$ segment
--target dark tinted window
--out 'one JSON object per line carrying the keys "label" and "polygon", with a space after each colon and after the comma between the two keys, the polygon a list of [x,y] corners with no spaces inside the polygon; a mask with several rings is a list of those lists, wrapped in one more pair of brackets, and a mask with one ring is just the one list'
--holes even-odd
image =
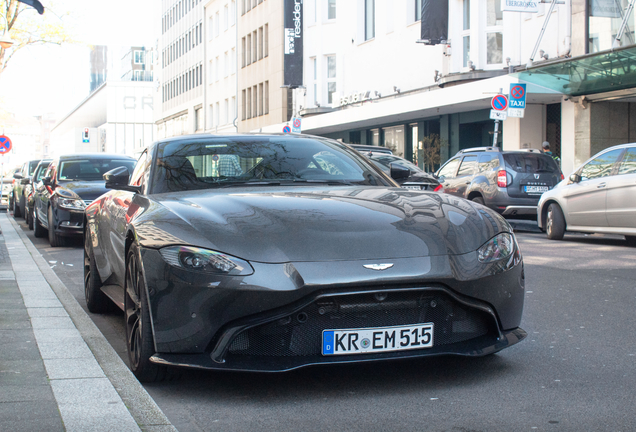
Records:
{"label": "dark tinted window", "polygon": [[389,185],[378,169],[364,158],[340,143],[331,140],[284,137],[221,137],[207,139],[200,141],[176,141],[160,144],[155,165],[151,193],[159,193],[242,185],[249,184],[283,184],[287,185],[331,182],[343,184],[382,185]]}
{"label": "dark tinted window", "polygon": [[28,174],[30,176],[32,176],[40,161],[31,161],[30,163],[29,161]]}
{"label": "dark tinted window", "polygon": [[129,159],[95,159],[84,159],[60,161],[57,180],[61,181],[68,180],[98,181],[103,179],[103,174],[115,168],[125,166],[131,173],[135,165],[135,160]]}
{"label": "dark tinted window", "polygon": [[559,168],[553,158],[546,155],[535,153],[509,153],[503,155],[505,161],[508,166],[515,171],[521,173],[539,173],[543,172],[548,173],[559,173]]}
{"label": "dark tinted window", "polygon": [[383,165],[387,168],[390,168],[390,164],[393,163],[410,170],[413,172],[417,172],[419,173],[423,172],[418,166],[407,160],[402,158],[390,155],[383,155],[379,156],[374,156],[371,160],[376,161]]}
{"label": "dark tinted window", "polygon": [[626,153],[619,169],[619,175],[624,174],[636,174],[636,148],[629,148]]}
{"label": "dark tinted window", "polygon": [[477,168],[477,156],[465,156],[462,161],[457,175],[459,177],[463,176],[472,175],[476,172]]}
{"label": "dark tinted window", "polygon": [[610,175],[614,165],[620,155],[623,151],[623,149],[619,149],[610,151],[596,157],[585,165],[581,170],[581,180],[587,180],[609,176]]}
{"label": "dark tinted window", "polygon": [[51,162],[46,162],[46,163],[39,165],[39,169],[35,172],[34,182],[39,182],[43,178],[48,166]]}

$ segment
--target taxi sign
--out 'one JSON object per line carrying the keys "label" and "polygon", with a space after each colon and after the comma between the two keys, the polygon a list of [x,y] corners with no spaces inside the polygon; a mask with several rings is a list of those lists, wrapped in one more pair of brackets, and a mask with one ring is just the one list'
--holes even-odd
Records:
{"label": "taxi sign", "polygon": [[295,118],[292,118],[292,132],[295,133],[301,133],[301,122],[302,122],[301,118],[297,117],[293,117]]}
{"label": "taxi sign", "polygon": [[507,109],[508,105],[508,100],[506,96],[501,94],[493,97],[491,101],[491,105],[494,111],[504,111]]}
{"label": "taxi sign", "polygon": [[509,108],[518,109],[525,109],[526,103],[526,84],[518,84],[512,83],[510,85]]}
{"label": "taxi sign", "polygon": [[4,154],[9,152],[12,148],[12,143],[9,137],[8,137],[4,135],[0,135],[0,154]]}

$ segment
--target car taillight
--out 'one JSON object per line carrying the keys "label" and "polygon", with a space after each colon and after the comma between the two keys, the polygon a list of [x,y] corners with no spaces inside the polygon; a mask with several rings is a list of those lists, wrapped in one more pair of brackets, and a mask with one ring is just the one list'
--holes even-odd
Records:
{"label": "car taillight", "polygon": [[563,180],[564,180],[564,176],[561,172],[560,179]]}
{"label": "car taillight", "polygon": [[498,187],[507,187],[507,174],[506,170],[499,170],[498,172],[497,179],[497,183]]}
{"label": "car taillight", "polygon": [[442,184],[440,184],[432,191],[437,192],[443,192],[443,188]]}

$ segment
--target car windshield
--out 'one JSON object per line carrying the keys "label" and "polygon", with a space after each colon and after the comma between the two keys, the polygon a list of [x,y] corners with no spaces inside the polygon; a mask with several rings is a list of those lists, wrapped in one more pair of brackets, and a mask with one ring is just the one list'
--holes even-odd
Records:
{"label": "car windshield", "polygon": [[115,168],[124,166],[132,173],[135,164],[135,160],[129,159],[106,159],[96,158],[94,159],[82,159],[61,161],[57,180],[62,181],[74,181],[78,180],[85,181],[103,181],[103,174]]}
{"label": "car windshield", "polygon": [[390,168],[390,164],[393,163],[408,169],[413,172],[420,173],[425,173],[418,166],[407,160],[402,158],[390,155],[383,155],[379,156],[373,156],[372,159],[385,166],[387,169]]}
{"label": "car windshield", "polygon": [[210,188],[249,185],[328,183],[336,184],[391,185],[379,170],[342,144],[325,139],[313,138],[277,137],[229,137],[209,138],[199,141],[190,140],[160,143],[157,155],[157,161],[151,193],[158,193]]}
{"label": "car windshield", "polygon": [[33,174],[40,161],[31,161],[30,163],[29,161],[28,175],[31,177]]}
{"label": "car windshield", "polygon": [[508,166],[517,172],[522,173],[538,173],[542,172],[551,173],[559,173],[559,168],[553,158],[547,155],[528,153],[508,153],[504,155],[504,159]]}

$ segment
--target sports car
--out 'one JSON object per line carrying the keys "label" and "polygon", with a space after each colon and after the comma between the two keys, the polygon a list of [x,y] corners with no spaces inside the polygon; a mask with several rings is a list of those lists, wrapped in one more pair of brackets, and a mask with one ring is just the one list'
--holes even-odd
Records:
{"label": "sports car", "polygon": [[447,194],[401,189],[395,181],[410,173],[394,165],[389,176],[357,152],[337,141],[308,135],[193,135],[160,140],[145,150],[131,175],[124,166],[103,175],[110,190],[86,207],[84,261],[86,303],[90,312],[105,312],[112,301],[124,311],[128,353],[132,372],[142,381],[162,380],[174,366],[221,370],[284,371],[310,365],[386,360],[441,355],[485,356],[520,342],[527,334],[520,328],[524,299],[524,273],[522,256],[511,228],[502,217],[485,207]]}

